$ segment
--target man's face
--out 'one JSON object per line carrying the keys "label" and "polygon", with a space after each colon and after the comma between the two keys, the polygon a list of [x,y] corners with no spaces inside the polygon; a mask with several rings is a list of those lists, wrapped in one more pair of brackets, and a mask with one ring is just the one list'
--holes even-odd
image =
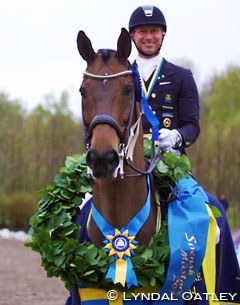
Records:
{"label": "man's face", "polygon": [[148,58],[154,57],[159,51],[161,47],[164,35],[163,29],[159,26],[153,25],[146,25],[139,27],[135,28],[131,34],[132,40],[134,41],[139,52],[141,57]]}

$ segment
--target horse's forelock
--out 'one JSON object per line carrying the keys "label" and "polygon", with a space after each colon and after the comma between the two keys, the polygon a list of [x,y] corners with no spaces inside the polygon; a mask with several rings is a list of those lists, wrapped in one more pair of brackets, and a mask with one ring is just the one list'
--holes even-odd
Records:
{"label": "horse's forelock", "polygon": [[115,53],[115,51],[111,49],[100,49],[99,51],[98,49],[98,54],[102,55],[102,58],[104,62],[106,62],[110,59],[111,55]]}

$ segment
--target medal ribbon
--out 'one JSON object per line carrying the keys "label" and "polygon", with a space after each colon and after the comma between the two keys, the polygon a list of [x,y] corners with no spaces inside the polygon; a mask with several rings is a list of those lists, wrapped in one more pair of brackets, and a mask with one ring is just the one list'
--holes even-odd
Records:
{"label": "medal ribbon", "polygon": [[158,139],[158,134],[160,122],[152,110],[148,103],[149,98],[155,85],[159,75],[164,62],[164,59],[161,57],[160,59],[153,75],[150,83],[147,89],[146,88],[140,68],[137,65],[137,70],[138,70],[142,85],[143,91],[142,98],[142,102],[141,100],[143,112],[152,127],[152,137],[151,141],[157,141]]}
{"label": "medal ribbon", "polygon": [[145,223],[149,216],[150,210],[150,195],[149,176],[147,179],[148,187],[148,191],[147,198],[145,203],[138,213],[133,217],[127,225],[119,230],[115,228],[107,222],[96,208],[92,200],[92,216],[95,222],[106,239],[104,242],[106,244],[105,248],[106,252],[109,252],[109,255],[114,255],[114,261],[110,265],[105,278],[110,279],[115,283],[113,284],[120,283],[124,288],[126,282],[128,289],[132,286],[138,286],[138,282],[136,276],[130,257],[130,256],[135,254],[133,250],[136,248],[137,241],[134,240],[136,235]]}

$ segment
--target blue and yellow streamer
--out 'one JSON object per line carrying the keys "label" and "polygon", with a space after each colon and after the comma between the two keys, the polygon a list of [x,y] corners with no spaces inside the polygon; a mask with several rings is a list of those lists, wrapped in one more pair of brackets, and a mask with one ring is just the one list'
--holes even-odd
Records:
{"label": "blue and yellow streamer", "polygon": [[129,289],[132,286],[138,286],[138,282],[130,257],[132,255],[134,255],[134,250],[136,247],[137,241],[135,240],[135,236],[145,223],[149,216],[150,210],[150,196],[149,177],[147,177],[148,187],[148,192],[147,199],[145,203],[141,209],[130,221],[125,227],[119,229],[115,228],[108,223],[99,212],[92,201],[92,217],[106,239],[104,242],[106,244],[105,249],[109,254],[110,256],[114,256],[114,261],[110,265],[107,273],[106,278],[112,280],[114,284],[119,283],[125,288],[125,283]]}

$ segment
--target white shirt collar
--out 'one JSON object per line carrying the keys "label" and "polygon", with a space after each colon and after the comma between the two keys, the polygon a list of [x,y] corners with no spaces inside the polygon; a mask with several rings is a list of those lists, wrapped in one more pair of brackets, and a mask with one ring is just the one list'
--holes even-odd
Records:
{"label": "white shirt collar", "polygon": [[156,68],[161,57],[160,54],[156,56],[148,59],[140,57],[137,57],[136,62],[142,74],[143,79],[146,81],[147,81],[152,74],[153,72]]}

